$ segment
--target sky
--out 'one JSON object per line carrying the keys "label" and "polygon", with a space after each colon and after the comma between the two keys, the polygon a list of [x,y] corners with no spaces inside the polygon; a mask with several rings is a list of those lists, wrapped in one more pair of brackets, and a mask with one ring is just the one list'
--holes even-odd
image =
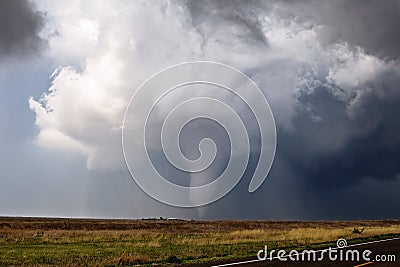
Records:
{"label": "sky", "polygon": [[[37,216],[115,218],[174,217],[190,219],[263,219],[297,220],[378,219],[400,218],[400,202],[400,87],[400,1],[345,0],[255,1],[82,1],[35,1],[0,1],[0,216]],[[267,179],[257,191],[249,193],[247,189],[260,153],[252,150],[245,174],[233,190],[216,202],[198,208],[182,208],[166,205],[150,197],[133,180],[125,163],[121,141],[124,114],[130,99],[142,83],[152,75],[172,65],[199,60],[218,62],[229,65],[243,72],[257,84],[267,99],[275,119],[277,138],[275,159]],[[227,163],[229,141],[223,129],[212,121],[200,120],[182,131],[181,142],[188,156],[195,158],[201,138],[212,137],[219,149],[213,166],[205,173],[191,176],[166,170],[177,183],[190,184],[190,179],[214,179]],[[165,160],[155,134],[151,150],[155,162],[165,167]],[[164,109],[197,92],[190,91],[164,99]],[[254,149],[261,140],[250,121],[248,128]],[[247,110],[224,94],[225,100],[252,120]],[[161,116],[155,114],[151,126],[155,129],[161,125]]]}

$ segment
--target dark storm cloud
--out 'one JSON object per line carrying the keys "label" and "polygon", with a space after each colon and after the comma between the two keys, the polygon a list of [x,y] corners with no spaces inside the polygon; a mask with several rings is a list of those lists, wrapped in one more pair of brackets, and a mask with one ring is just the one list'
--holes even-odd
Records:
{"label": "dark storm cloud", "polygon": [[33,4],[27,0],[14,0],[10,1],[0,1],[0,57],[19,56],[29,56],[38,54],[43,46],[45,45],[45,41],[39,35],[40,32],[44,24],[44,14],[34,10]]}
{"label": "dark storm cloud", "polygon": [[[376,95],[377,87],[363,94],[359,101],[357,114],[349,115],[349,104],[337,98],[329,88],[320,87],[309,93],[304,93],[299,99],[298,109],[293,121],[293,131],[278,128],[278,145],[274,164],[266,181],[262,186],[260,191],[253,194],[246,194],[247,186],[252,174],[247,173],[237,187],[223,199],[210,206],[205,207],[208,218],[221,218],[220,210],[224,210],[225,215],[235,218],[286,219],[371,219],[396,218],[398,213],[398,194],[394,191],[400,182],[400,121],[397,116],[400,112],[400,97],[390,94]],[[386,82],[380,81],[385,75],[374,81],[380,85]]]}
{"label": "dark storm cloud", "polygon": [[[251,42],[255,45],[267,45],[267,40],[263,32],[259,17],[259,1],[219,1],[201,0],[199,1],[184,1],[187,10],[190,16],[193,25],[202,35],[205,41],[213,35],[217,30],[221,30],[224,32],[230,32],[237,37],[236,41],[247,42]],[[219,41],[221,37],[216,36]]]}
{"label": "dark storm cloud", "polygon": [[339,100],[325,88],[318,88],[313,93],[305,95],[300,98],[300,104],[297,116],[293,119],[294,133],[289,133],[281,130],[280,139],[280,148],[285,155],[288,163],[300,178],[320,188],[330,188],[341,187],[360,183],[363,179],[372,178],[380,180],[396,180],[400,171],[400,122],[398,118],[400,111],[400,98],[378,98],[373,90],[364,95],[362,101],[362,112],[354,117],[349,117],[347,104]]}
{"label": "dark storm cloud", "polygon": [[400,54],[400,1],[396,0],[390,1],[360,0],[339,0],[331,1],[327,0],[321,1],[309,0],[301,1],[276,2],[279,3],[285,3],[284,7],[289,7],[290,12],[286,10],[287,14],[291,14],[293,18],[302,19],[310,18],[317,25],[323,25],[317,31],[322,41],[326,43],[333,43],[339,41],[343,41],[355,45],[363,47],[369,53],[378,55],[384,58],[393,59],[399,58]]}
{"label": "dark storm cloud", "polygon": [[[317,32],[322,43],[329,44],[341,41],[362,47],[369,53],[377,55],[387,59],[397,59],[400,55],[400,18],[400,0],[386,1],[362,0],[343,0],[331,1],[327,0],[281,1],[212,1],[202,0],[200,1],[184,1],[192,19],[193,25],[202,33],[204,37],[208,39],[208,31],[223,27],[228,30],[236,26],[239,30],[237,35],[242,41],[267,43],[260,23],[262,16],[271,12],[285,19],[303,22],[311,26],[318,26]],[[207,23],[213,27],[204,27]]]}
{"label": "dark storm cloud", "polygon": [[[278,149],[297,175],[321,187],[339,187],[358,183],[363,179],[372,177],[381,180],[397,178],[400,172],[400,141],[397,136],[400,131],[400,123],[395,114],[400,114],[400,85],[399,69],[398,65],[394,65],[360,86],[354,93],[352,102],[338,99],[333,90],[343,90],[335,84],[332,89],[321,87],[311,92],[306,92],[299,96],[297,110],[292,120],[293,132],[280,128]],[[333,1],[276,1],[267,3],[260,1],[239,2],[235,1],[186,1],[185,3],[194,25],[206,40],[209,33],[204,30],[210,28],[203,25],[211,25],[228,29],[240,27],[243,34],[236,37],[241,40],[247,42],[269,44],[263,32],[261,20],[265,15],[272,14],[286,20],[315,27],[319,40],[324,44],[332,44],[338,42],[347,42],[352,49],[360,46],[370,53],[386,59],[397,59],[400,55],[400,1],[345,0]]]}

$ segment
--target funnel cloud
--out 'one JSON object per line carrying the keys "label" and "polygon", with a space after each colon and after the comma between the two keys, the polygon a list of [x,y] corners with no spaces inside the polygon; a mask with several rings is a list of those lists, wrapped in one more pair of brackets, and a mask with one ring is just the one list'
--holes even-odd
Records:
{"label": "funnel cloud", "polygon": [[[0,128],[1,160],[0,215],[133,218],[152,217],[176,217],[202,219],[366,219],[399,218],[400,152],[400,62],[399,1],[288,1],[166,1],[155,2],[98,1],[91,3],[84,1],[20,1],[0,4],[0,46]],[[149,77],[170,66],[193,61],[214,61],[231,66],[241,71],[254,81],[268,101],[275,120],[277,142],[275,159],[267,178],[255,192],[247,193],[260,156],[261,139],[259,126],[248,105],[235,95],[215,88],[185,88],[161,99],[149,118],[146,144],[150,158],[167,180],[183,186],[193,185],[200,186],[213,181],[222,173],[229,161],[230,142],[228,133],[217,122],[200,118],[187,124],[182,130],[178,142],[184,156],[192,160],[200,157],[199,143],[206,138],[213,139],[217,152],[213,163],[203,172],[189,173],[171,168],[162,149],[159,133],[164,119],[171,109],[189,98],[212,96],[227,104],[241,116],[250,141],[247,165],[242,178],[230,193],[213,203],[202,207],[186,208],[171,207],[149,197],[131,178],[124,159],[121,139],[125,111],[132,96]]]}

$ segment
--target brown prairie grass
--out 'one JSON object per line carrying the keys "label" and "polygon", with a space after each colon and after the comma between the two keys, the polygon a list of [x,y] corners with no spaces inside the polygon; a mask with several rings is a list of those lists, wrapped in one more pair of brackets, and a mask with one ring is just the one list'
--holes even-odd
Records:
{"label": "brown prairie grass", "polygon": [[145,263],[150,262],[150,258],[148,256],[138,255],[133,255],[124,253],[120,256],[116,256],[113,260],[113,264],[116,265],[134,265],[141,264]]}
{"label": "brown prairie grass", "polygon": [[[226,258],[236,258],[252,256],[265,245],[272,249],[283,248],[301,248],[315,244],[334,242],[339,238],[345,238],[349,240],[357,238],[367,238],[385,235],[400,235],[400,221],[307,222],[232,221],[203,222],[195,221],[173,222],[145,221],[69,220],[65,223],[60,219],[43,220],[11,219],[3,219],[8,227],[3,227],[0,231],[0,265],[30,265],[49,266],[53,265],[74,266],[86,265],[93,266],[102,266],[160,264],[194,263]],[[353,233],[354,228],[365,228],[361,234]]]}

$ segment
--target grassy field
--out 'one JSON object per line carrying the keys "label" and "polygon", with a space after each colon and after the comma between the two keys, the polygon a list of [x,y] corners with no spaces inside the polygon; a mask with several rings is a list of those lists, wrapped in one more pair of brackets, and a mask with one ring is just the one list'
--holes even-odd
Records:
{"label": "grassy field", "polygon": [[[0,218],[0,266],[9,265],[41,265],[45,266],[54,265],[73,266],[158,265],[169,265],[190,264],[232,258],[242,258],[254,255],[267,244],[270,249],[284,248],[289,249],[295,248],[300,249],[333,245],[338,238],[346,238],[350,243],[362,240],[370,240],[385,237],[400,236],[400,220],[374,221],[335,221],[313,222],[279,221],[178,221],[156,220],[98,220],[76,219],[22,218]],[[355,228],[359,230],[364,229],[362,233],[354,233]]]}

